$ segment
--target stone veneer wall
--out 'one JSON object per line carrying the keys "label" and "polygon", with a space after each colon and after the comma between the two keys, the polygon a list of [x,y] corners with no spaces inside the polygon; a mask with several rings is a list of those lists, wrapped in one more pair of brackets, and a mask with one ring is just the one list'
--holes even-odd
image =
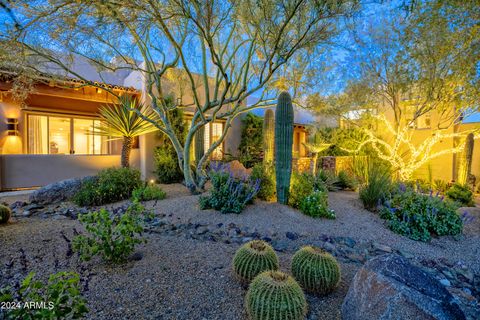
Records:
{"label": "stone veneer wall", "polygon": [[292,169],[293,171],[302,172],[310,172],[311,170],[311,165],[312,159],[308,157],[301,157],[299,158],[294,158],[292,161]]}

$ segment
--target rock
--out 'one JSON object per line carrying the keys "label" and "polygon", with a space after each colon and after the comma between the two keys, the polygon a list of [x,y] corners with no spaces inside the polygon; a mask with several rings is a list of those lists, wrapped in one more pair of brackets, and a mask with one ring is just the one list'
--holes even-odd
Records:
{"label": "rock", "polygon": [[299,238],[299,235],[297,233],[293,232],[286,232],[286,237],[291,240],[295,240]]}
{"label": "rock", "polygon": [[272,243],[273,248],[277,251],[282,252],[288,251],[287,250],[289,245],[287,241],[285,240],[274,240]]}
{"label": "rock", "polygon": [[451,286],[451,284],[449,280],[447,279],[442,279],[440,280],[439,280],[441,284],[448,287],[449,286]]}
{"label": "rock", "polygon": [[436,319],[440,320],[454,319],[466,319],[465,315],[456,302],[454,298],[444,286],[430,274],[411,264],[404,257],[394,254],[385,254],[370,260],[356,274],[349,289],[341,308],[343,319],[353,320],[368,319]]}
{"label": "rock", "polygon": [[20,208],[21,208],[27,205],[27,203],[23,201],[16,201],[10,205],[10,209],[14,210]]}
{"label": "rock", "polygon": [[34,204],[30,204],[26,206],[25,205],[23,209],[26,211],[30,211],[35,212],[39,210],[44,208],[44,206],[38,204],[32,203]]}
{"label": "rock", "polygon": [[249,176],[251,172],[251,169],[247,169],[243,166],[242,162],[241,164],[238,160],[234,160],[230,162],[229,161],[227,165],[229,169],[229,170],[233,175],[234,177],[239,178],[244,178]]}
{"label": "rock", "polygon": [[336,237],[334,240],[339,243],[342,244],[343,244],[351,248],[352,248],[356,245],[356,241],[354,239],[347,237]]}
{"label": "rock", "polygon": [[392,253],[392,248],[388,246],[376,243],[374,243],[372,244],[374,249],[380,251],[388,253]]}
{"label": "rock", "polygon": [[321,246],[322,246],[322,248],[331,253],[335,251],[335,245],[331,244],[333,243],[328,242],[324,242]]}
{"label": "rock", "polygon": [[83,182],[90,180],[95,179],[95,177],[86,177],[82,178],[76,178],[64,180],[54,183],[50,184],[39,189],[33,192],[29,197],[29,201],[36,204],[49,204],[69,200],[77,193],[81,186]]}

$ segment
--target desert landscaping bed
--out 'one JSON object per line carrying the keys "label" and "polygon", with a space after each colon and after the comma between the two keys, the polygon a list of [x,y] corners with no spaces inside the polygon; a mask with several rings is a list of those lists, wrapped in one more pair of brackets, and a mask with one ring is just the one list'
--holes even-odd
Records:
{"label": "desert landscaping bed", "polygon": [[[336,220],[314,219],[303,215],[298,211],[279,204],[257,201],[240,214],[221,214],[212,210],[198,210],[198,196],[190,196],[181,185],[162,186],[167,193],[167,200],[146,202],[146,207],[153,209],[156,217],[149,222],[146,233],[147,243],[139,247],[127,263],[117,266],[108,265],[98,259],[83,263],[71,250],[69,242],[77,232],[82,232],[82,226],[74,217],[87,209],[76,207],[68,202],[44,207],[24,206],[15,210],[16,217],[7,225],[0,227],[0,243],[2,243],[0,281],[3,285],[23,279],[29,271],[34,271],[41,277],[63,270],[74,270],[80,274],[84,293],[90,312],[87,318],[104,319],[126,318],[197,319],[245,319],[243,304],[246,289],[241,287],[231,273],[231,260],[236,249],[243,243],[256,238],[263,239],[271,243],[278,253],[283,271],[288,271],[293,253],[304,244],[311,244],[321,247],[334,254],[341,264],[342,280],[336,292],[323,298],[308,296],[309,308],[308,319],[337,319],[341,317],[340,308],[354,275],[368,259],[382,254],[394,252],[404,256],[436,277],[452,292],[472,319],[479,316],[478,300],[480,291],[480,245],[480,216],[476,209],[469,210],[476,219],[465,227],[462,236],[433,239],[430,243],[414,241],[391,232],[377,215],[363,209],[355,192],[330,192],[329,205],[337,214]],[[128,205],[126,201],[106,206],[121,213]],[[25,200],[25,196],[1,198],[8,204]]]}

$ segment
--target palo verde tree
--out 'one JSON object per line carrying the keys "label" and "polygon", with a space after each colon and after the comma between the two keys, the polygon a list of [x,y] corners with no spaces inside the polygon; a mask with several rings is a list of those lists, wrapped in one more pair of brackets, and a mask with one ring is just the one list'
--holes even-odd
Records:
{"label": "palo verde tree", "polygon": [[[2,37],[21,51],[23,59],[18,65],[32,73],[44,73],[53,65],[60,74],[85,80],[87,84],[94,85],[77,72],[72,62],[79,58],[84,59],[101,70],[107,72],[126,70],[138,73],[144,80],[145,99],[157,116],[155,120],[139,112],[139,116],[151,123],[170,139],[177,153],[179,165],[183,171],[186,186],[194,193],[206,182],[205,165],[214,149],[222,143],[235,118],[249,110],[274,104],[276,96],[272,91],[272,81],[278,81],[277,73],[285,68],[300,55],[305,56],[331,41],[340,18],[355,11],[357,1],[349,0],[269,0],[259,1],[249,0],[239,1],[217,0],[184,0],[85,1],[60,0],[45,2],[12,2],[11,9],[19,21],[20,28],[13,23],[7,24]],[[194,175],[191,166],[191,150],[195,134],[200,128],[221,118],[225,121],[224,131],[197,162]],[[192,118],[183,143],[176,134],[167,115],[172,107],[192,111]],[[185,91],[191,99],[176,99],[173,107],[165,101],[173,88],[166,75],[180,70]],[[254,95],[257,99],[254,104],[248,105],[246,99]],[[109,90],[111,94],[118,94],[113,90]]]}

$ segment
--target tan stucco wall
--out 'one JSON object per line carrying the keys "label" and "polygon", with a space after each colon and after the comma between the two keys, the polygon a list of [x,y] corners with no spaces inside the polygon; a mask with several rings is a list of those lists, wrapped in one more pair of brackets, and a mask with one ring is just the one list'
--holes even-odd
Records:
{"label": "tan stucco wall", "polygon": [[[42,186],[58,181],[66,179],[93,175],[102,169],[120,166],[120,155],[0,155],[0,190],[23,188]],[[132,167],[139,168],[139,155],[138,150],[133,150],[130,163]]]}

